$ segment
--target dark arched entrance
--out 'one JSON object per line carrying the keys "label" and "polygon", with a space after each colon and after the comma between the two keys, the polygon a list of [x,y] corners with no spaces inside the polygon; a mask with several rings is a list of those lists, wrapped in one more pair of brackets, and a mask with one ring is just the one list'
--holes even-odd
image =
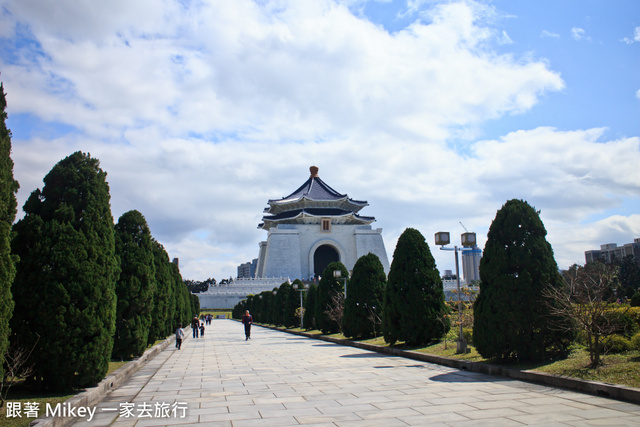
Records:
{"label": "dark arched entrance", "polygon": [[324,270],[331,262],[335,262],[340,261],[339,254],[335,248],[329,245],[324,244],[317,248],[314,254],[314,276],[321,276]]}

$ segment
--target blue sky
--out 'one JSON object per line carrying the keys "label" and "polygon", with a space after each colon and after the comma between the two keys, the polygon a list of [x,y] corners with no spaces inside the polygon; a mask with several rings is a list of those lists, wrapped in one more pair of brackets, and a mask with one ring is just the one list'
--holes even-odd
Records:
{"label": "blue sky", "polygon": [[[636,1],[568,0],[564,1],[512,1],[504,0],[485,3],[496,8],[497,12],[492,23],[495,31],[506,33],[510,42],[495,46],[495,52],[513,55],[517,58],[532,56],[548,61],[550,68],[559,72],[566,85],[563,90],[545,97],[533,108],[525,113],[482,123],[483,138],[497,138],[515,129],[535,128],[542,123],[562,130],[583,129],[594,127],[607,127],[606,135],[614,138],[640,134],[640,109],[636,92],[640,86],[640,55],[636,39],[639,35],[634,33],[640,22],[640,4]],[[406,12],[406,1],[386,2],[367,2],[362,10],[366,18],[392,32],[399,31],[414,21],[419,14]]]}
{"label": "blue sky", "polygon": [[233,277],[237,265],[258,256],[258,242],[267,238],[257,227],[267,200],[286,196],[308,178],[308,166],[318,165],[321,177],[336,190],[371,204],[361,214],[376,217],[391,258],[398,235],[408,226],[423,232],[441,270],[454,268],[452,257],[433,249],[433,234],[438,231],[464,232],[458,221],[477,232],[481,246],[497,210],[510,198],[524,199],[540,210],[560,268],[584,261],[584,252],[605,243],[627,244],[640,235],[640,1],[519,1],[213,0],[209,1],[115,0],[109,4],[72,0],[0,0],[0,71],[7,98],[20,207],[55,163],[77,150],[91,153],[108,173],[114,218],[133,208],[145,215],[153,234],[180,263],[184,278]]}

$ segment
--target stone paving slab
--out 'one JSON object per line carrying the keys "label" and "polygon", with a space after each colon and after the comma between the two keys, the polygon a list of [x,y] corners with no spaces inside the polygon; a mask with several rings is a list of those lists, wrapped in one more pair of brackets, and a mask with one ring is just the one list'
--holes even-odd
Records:
{"label": "stone paving slab", "polygon": [[121,387],[111,392],[96,408],[96,414],[91,421],[81,420],[73,425],[127,427],[196,425],[203,426],[405,426],[409,425],[450,426],[514,426],[529,425],[552,426],[640,426],[640,406],[600,397],[471,372],[394,356],[383,355],[365,350],[303,338],[275,330],[254,326],[251,340],[245,341],[243,326],[236,321],[217,319],[208,328],[205,338],[187,339],[180,350],[169,346],[136,373]]}

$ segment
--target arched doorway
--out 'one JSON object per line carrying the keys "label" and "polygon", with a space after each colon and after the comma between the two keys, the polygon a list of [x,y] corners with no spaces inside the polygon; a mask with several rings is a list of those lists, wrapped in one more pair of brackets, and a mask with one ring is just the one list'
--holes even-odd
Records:
{"label": "arched doorway", "polygon": [[317,248],[314,254],[314,276],[321,276],[324,270],[331,262],[335,262],[340,261],[339,254],[337,250],[332,246],[325,244]]}

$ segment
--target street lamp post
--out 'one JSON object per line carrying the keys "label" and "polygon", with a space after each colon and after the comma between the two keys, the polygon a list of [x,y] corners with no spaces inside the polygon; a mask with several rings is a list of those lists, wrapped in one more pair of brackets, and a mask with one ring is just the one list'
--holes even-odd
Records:
{"label": "street lamp post", "polygon": [[341,277],[341,270],[334,270],[333,274],[335,278],[339,280],[343,280],[344,287],[344,291],[345,301],[347,297],[347,278],[345,277]]}
{"label": "street lamp post", "polygon": [[304,329],[304,316],[303,297],[303,293],[308,291],[309,286],[308,284],[304,284],[300,285],[296,284],[292,286],[296,291],[300,293],[300,307],[301,325],[301,329]]}
{"label": "street lamp post", "polygon": [[440,250],[454,251],[455,257],[456,276],[457,284],[458,303],[459,323],[459,337],[457,343],[457,354],[466,353],[467,349],[467,344],[463,334],[461,297],[460,284],[460,276],[459,269],[458,252],[461,251],[469,250],[476,245],[476,234],[468,232],[461,235],[461,240],[463,248],[459,248],[455,245],[453,249],[443,247],[450,243],[450,232],[437,232],[435,236],[436,245],[441,245]]}

